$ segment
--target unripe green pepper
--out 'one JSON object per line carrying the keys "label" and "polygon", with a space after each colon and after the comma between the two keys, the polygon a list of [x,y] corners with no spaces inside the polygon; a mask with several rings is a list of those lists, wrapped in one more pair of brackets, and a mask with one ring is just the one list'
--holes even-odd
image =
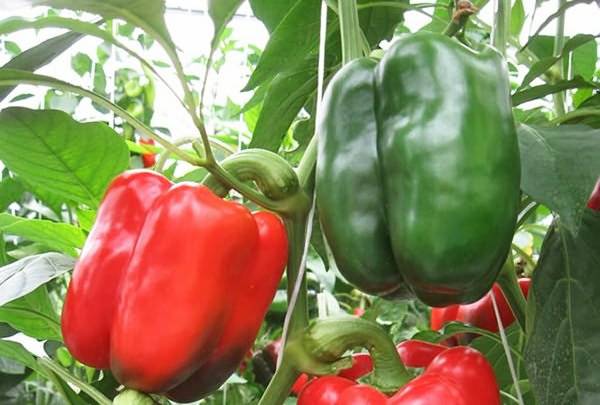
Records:
{"label": "unripe green pepper", "polygon": [[402,278],[421,300],[433,306],[472,302],[480,298],[490,289],[508,253],[518,211],[520,172],[519,152],[511,109],[508,79],[503,56],[490,49],[478,54],[450,38],[437,34],[419,34],[402,38],[394,43],[379,64],[359,59],[347,65],[334,77],[325,95],[323,113],[319,125],[320,146],[317,167],[317,201],[324,232],[341,273],[359,288],[371,293],[385,294],[394,289],[402,288]]}

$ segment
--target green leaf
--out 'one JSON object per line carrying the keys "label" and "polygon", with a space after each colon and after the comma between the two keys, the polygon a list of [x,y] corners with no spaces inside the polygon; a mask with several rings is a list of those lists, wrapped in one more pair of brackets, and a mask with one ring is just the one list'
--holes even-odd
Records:
{"label": "green leaf", "polygon": [[19,343],[11,341],[4,340],[0,340],[0,357],[10,359],[15,361],[45,376],[45,370],[39,367],[33,355],[32,355]]}
{"label": "green leaf", "polygon": [[11,203],[18,201],[21,197],[24,191],[24,189],[20,182],[11,177],[7,177],[0,181],[0,211],[5,211]]}
{"label": "green leaf", "polygon": [[[559,56],[543,58],[534,63],[520,85],[519,90],[530,84],[535,79],[543,74],[560,60],[568,56],[572,52],[585,45],[591,42],[595,53],[595,35],[579,34],[568,40],[564,45],[563,50]],[[591,79],[594,71],[593,66],[590,74],[589,72],[589,68],[585,71],[586,75],[582,75],[580,71],[574,71],[573,75],[579,75],[587,80]],[[596,56],[594,54],[593,59],[594,65],[596,60]]]}
{"label": "green leaf", "polygon": [[526,102],[542,98],[548,95],[556,93],[565,90],[577,88],[600,88],[599,84],[585,80],[581,76],[577,76],[572,79],[559,81],[552,84],[545,84],[528,88],[517,92],[512,95],[512,100],[513,106],[517,106]]}
{"label": "green leaf", "polygon": [[254,15],[264,24],[269,32],[271,32],[276,28],[286,15],[294,6],[299,0],[250,0],[250,4]]}
{"label": "green leaf", "polygon": [[[579,75],[587,80],[592,80],[594,76],[597,59],[597,41],[590,41],[579,47],[573,52],[571,60],[571,73],[574,75]],[[580,106],[584,101],[593,95],[592,89],[580,89],[573,94],[573,105],[576,107]]]}
{"label": "green leaf", "polygon": [[118,174],[128,167],[128,152],[125,143],[113,130],[103,123],[79,123],[63,112],[50,110],[30,110],[22,108],[8,108],[0,112],[0,158],[10,170],[32,185],[49,191],[70,200],[86,204],[93,208],[97,207],[109,182]]}
{"label": "green leaf", "polygon": [[572,0],[570,1],[561,2],[560,6],[556,12],[552,14],[540,25],[536,31],[530,38],[528,41],[521,49],[522,50],[530,45],[531,42],[536,38],[542,30],[556,18],[562,15],[570,8],[579,4],[588,4],[595,0]]}
{"label": "green leaf", "polygon": [[[501,342],[496,339],[492,339],[487,336],[481,336],[472,341],[474,342],[470,345],[482,353],[493,367],[500,390],[506,390],[514,383],[511,375],[506,356],[506,352]],[[520,351],[520,346],[523,341],[522,333],[519,326],[516,324],[505,330],[509,346],[515,350]],[[513,363],[517,368],[518,375],[522,377],[525,373],[523,362],[511,352]]]}
{"label": "green leaf", "polygon": [[37,339],[52,340],[62,342],[60,323],[59,318],[55,311],[45,286],[41,286],[32,292],[22,297],[12,301],[0,307],[0,321],[5,322],[17,330],[27,335]]}
{"label": "green leaf", "polygon": [[301,64],[307,55],[314,50],[318,42],[320,19],[320,0],[299,0],[284,18],[273,32],[254,71],[244,89],[249,91],[270,80],[277,74],[294,68]]}
{"label": "green leaf", "polygon": [[163,43],[172,47],[172,41],[169,34],[164,20],[165,4],[164,0],[80,0],[76,1],[68,0],[27,0],[29,4],[48,6],[55,8],[82,11],[101,15],[107,19],[120,18],[142,29]]}
{"label": "green leaf", "polygon": [[82,76],[87,73],[91,73],[92,63],[93,63],[90,57],[86,54],[79,52],[71,57],[71,66],[74,71],[80,76]]}
{"label": "green leaf", "polygon": [[78,228],[70,224],[53,222],[48,220],[30,219],[11,215],[3,212],[0,216],[0,231],[13,235],[20,236],[27,240],[43,243],[49,247],[66,253],[72,256],[77,256],[77,249],[82,247],[85,241],[85,237],[82,231]]}
{"label": "green leaf", "polygon": [[54,252],[50,252],[25,258],[4,266],[0,268],[0,306],[26,295],[47,282],[74,268],[75,260],[71,257]]}
{"label": "green leaf", "polygon": [[563,223],[571,232],[576,233],[585,206],[600,171],[600,130],[594,129],[581,125],[565,125],[555,128],[521,125],[518,129],[522,168],[521,185],[522,190],[536,201],[540,202],[559,214]]}
{"label": "green leaf", "polygon": [[277,151],[288,129],[309,96],[316,90],[316,79],[315,70],[308,68],[285,75],[278,75],[269,86],[260,115],[256,124],[251,142],[249,147],[267,149],[273,151]]}
{"label": "green leaf", "polygon": [[539,405],[586,404],[596,404],[600,396],[600,348],[597,341],[600,328],[600,316],[597,310],[600,305],[600,234],[600,212],[586,210],[579,232],[575,237],[559,220],[550,230],[543,245],[538,265],[533,274],[533,281],[529,294],[528,323],[528,339],[525,354],[528,374]]}
{"label": "green leaf", "polygon": [[214,34],[212,42],[212,46],[215,47],[218,42],[222,32],[225,27],[231,19],[243,1],[244,0],[208,0],[208,11],[214,25]]}
{"label": "green leaf", "polygon": [[[379,0],[358,0],[359,16],[360,25],[369,43],[372,47],[377,45],[384,39],[388,40],[392,38],[395,29],[398,24],[404,20],[403,16],[406,9],[399,7],[391,7],[381,6],[362,8],[366,5],[380,3]],[[393,2],[408,6],[408,0],[401,0]]]}
{"label": "green leaf", "polygon": [[[2,66],[2,68],[18,69],[32,72],[42,67],[53,60],[81,38],[82,34],[74,32],[67,32],[67,33],[54,37],[43,42],[38,45],[23,52]],[[0,86],[0,102],[16,87],[14,86]]]}
{"label": "green leaf", "polygon": [[515,0],[515,1],[511,10],[510,27],[510,34],[518,38],[521,32],[523,25],[525,21],[525,11],[523,5],[522,0]]}

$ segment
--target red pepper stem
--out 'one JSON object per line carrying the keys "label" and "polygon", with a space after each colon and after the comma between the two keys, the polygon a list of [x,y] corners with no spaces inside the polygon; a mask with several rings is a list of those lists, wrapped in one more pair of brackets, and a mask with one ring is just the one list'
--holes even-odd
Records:
{"label": "red pepper stem", "polygon": [[318,375],[334,374],[351,365],[351,359],[342,357],[349,350],[358,346],[365,347],[369,352],[373,360],[374,370],[365,380],[383,392],[390,393],[395,392],[411,379],[411,375],[404,366],[398,354],[395,345],[384,329],[375,323],[364,319],[346,316],[316,320],[305,329],[304,334],[292,340],[285,349],[298,370],[309,374]]}
{"label": "red pepper stem", "polygon": [[[285,217],[292,217],[299,212],[303,213],[308,211],[309,207],[308,198],[300,187],[298,178],[292,167],[280,156],[270,151],[259,149],[248,149],[230,156],[218,164],[205,166],[211,173],[203,180],[203,184],[212,189],[217,195],[224,196],[233,188],[240,192],[243,196],[260,205]],[[249,181],[254,182],[261,193],[244,183]],[[202,147],[194,142],[194,149]]]}
{"label": "red pepper stem", "polygon": [[526,322],[526,309],[527,303],[525,298],[519,285],[517,276],[512,259],[512,255],[509,255],[501,271],[497,281],[503,293],[506,298],[513,313],[522,330],[525,330]]}

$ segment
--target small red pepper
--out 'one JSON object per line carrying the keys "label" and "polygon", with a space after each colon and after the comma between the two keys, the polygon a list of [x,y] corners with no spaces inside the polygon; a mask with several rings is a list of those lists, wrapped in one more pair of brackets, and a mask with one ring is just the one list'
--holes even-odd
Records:
{"label": "small red pepper", "polygon": [[111,183],[100,207],[96,222],[87,240],[69,286],[62,316],[62,330],[66,345],[75,358],[85,364],[98,368],[110,368],[121,384],[146,392],[170,392],[169,396],[196,399],[220,384],[234,371],[250,347],[276,290],[287,259],[287,238],[283,222],[273,214],[262,212],[253,215],[242,205],[219,198],[204,186],[188,183],[173,185],[164,177],[154,172],[140,170],[123,173]]}
{"label": "small red pepper", "polygon": [[[386,397],[372,387],[359,385],[354,381],[337,376],[326,376],[314,380],[303,389],[298,398],[298,405],[413,405],[417,404],[430,405],[500,405],[500,395],[493,369],[482,354],[474,349],[462,346],[450,348],[425,342],[409,341],[400,348],[404,352],[413,350],[423,358],[416,355],[406,358],[413,358],[415,366],[427,365],[424,373],[408,383],[386,401]],[[425,364],[437,350],[438,352],[429,364]]]}
{"label": "small red pepper", "polygon": [[[142,159],[143,167],[145,168],[149,168],[154,166],[156,162],[156,154],[154,153],[142,153],[141,157]],[[153,139],[145,138],[140,138],[138,142],[142,145],[155,145],[155,141]]]}
{"label": "small red pepper", "polygon": [[422,375],[411,381],[390,398],[388,405],[440,404],[447,405],[477,405],[481,404],[500,405],[500,395],[493,369],[482,354],[469,347],[459,346],[457,347],[449,348],[434,358]]}
{"label": "small red pepper", "polygon": [[297,405],[337,405],[340,397],[345,389],[357,384],[355,381],[337,376],[324,376],[313,380],[303,388],[298,397]]}
{"label": "small red pepper", "polygon": [[[515,320],[514,315],[507,301],[497,282],[493,287],[492,291],[488,292],[483,298],[471,304],[459,305],[453,305],[441,308],[432,308],[430,325],[432,330],[440,330],[446,322],[458,321],[483,329],[496,333],[499,329],[493,306],[491,295],[493,293],[497,303],[500,316],[504,328],[508,328]],[[527,278],[520,278],[519,283],[522,292],[527,297],[531,280]]]}
{"label": "small red pepper", "polygon": [[448,349],[446,346],[418,340],[413,339],[400,342],[396,347],[404,366],[416,368],[427,367],[433,360],[436,357],[443,352]]}
{"label": "small red pepper", "polygon": [[[396,346],[399,355],[404,365],[408,367],[418,368],[425,367],[439,354],[448,348],[442,345],[416,340],[407,340],[400,343]],[[373,371],[373,363],[369,353],[357,353],[352,356],[352,367],[339,371],[338,376],[355,381]]]}
{"label": "small red pepper", "polygon": [[600,178],[599,178],[591,195],[588,201],[588,202],[587,206],[591,209],[596,211],[600,211]]}
{"label": "small red pepper", "polygon": [[387,396],[372,387],[367,385],[360,384],[351,386],[344,390],[337,401],[336,405],[386,405],[388,400]]}

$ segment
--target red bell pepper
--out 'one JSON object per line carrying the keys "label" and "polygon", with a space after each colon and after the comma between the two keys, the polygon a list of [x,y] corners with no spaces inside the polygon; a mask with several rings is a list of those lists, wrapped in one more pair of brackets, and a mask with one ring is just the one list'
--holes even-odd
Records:
{"label": "red bell pepper", "polygon": [[[210,387],[220,385],[235,369],[250,347],[275,292],[287,258],[287,240],[284,225],[277,216],[265,212],[252,215],[244,206],[218,198],[207,187],[189,183],[172,184],[159,174],[146,171],[131,171],[118,176],[109,187],[100,208],[97,219],[75,268],[63,310],[62,330],[66,345],[76,359],[95,368],[110,368],[121,384],[146,392],[162,392],[173,390],[171,395],[202,396]],[[194,384],[198,386],[192,390],[186,388]],[[211,378],[203,378],[210,370]]]}
{"label": "red bell pepper", "polygon": [[470,347],[460,346],[449,348],[434,358],[423,374],[406,385],[390,398],[388,405],[440,404],[447,405],[477,405],[481,404],[500,405],[500,395],[493,369],[482,354]]}
{"label": "red bell pepper", "polygon": [[[154,153],[142,153],[141,157],[142,159],[143,167],[145,168],[149,168],[154,166],[156,162],[156,154]],[[155,145],[155,141],[153,139],[141,138],[140,137],[139,142],[142,145]]]}
{"label": "red bell pepper", "polygon": [[[389,399],[372,387],[359,385],[354,381],[337,376],[326,376],[314,380],[303,389],[298,398],[298,405],[413,405],[417,404],[438,405],[500,405],[500,396],[493,369],[482,354],[469,347],[459,347],[449,348],[424,342],[411,341],[400,348],[404,351],[415,350],[424,357],[412,356],[415,365],[427,365],[424,373],[404,386]],[[438,352],[428,365],[427,361],[436,351]]]}
{"label": "red bell pepper", "polygon": [[338,399],[337,405],[383,405],[387,404],[388,397],[374,388],[367,385],[359,384],[360,385],[355,385],[345,389]]}
{"label": "red bell pepper", "polygon": [[588,208],[598,211],[600,211],[600,178],[599,178],[591,195],[589,199],[587,204]]}
{"label": "red bell pepper", "polygon": [[[425,367],[439,354],[448,348],[442,345],[416,340],[407,340],[400,343],[396,346],[399,355],[404,365],[408,367],[418,368]],[[373,371],[373,363],[369,353],[357,353],[352,356],[352,367],[339,371],[338,376],[355,381]]]}
{"label": "red bell pepper", "polygon": [[396,346],[398,353],[404,365],[408,367],[418,368],[427,367],[432,361],[436,357],[447,349],[448,347],[441,345],[413,339],[411,340],[407,340],[400,343]]}
{"label": "red bell pepper", "polygon": [[[459,321],[483,329],[493,332],[498,332],[498,328],[497,319],[494,312],[491,294],[493,293],[497,303],[502,323],[505,328],[509,327],[515,320],[514,315],[507,301],[497,282],[493,287],[492,291],[488,292],[483,298],[471,304],[459,305],[453,305],[441,308],[432,308],[430,325],[432,330],[440,330],[446,322]],[[519,283],[522,292],[527,297],[531,281],[527,278],[520,278]]]}
{"label": "red bell pepper", "polygon": [[313,380],[303,388],[298,397],[297,405],[337,405],[340,397],[346,389],[357,384],[355,381],[337,376],[324,376]]}

